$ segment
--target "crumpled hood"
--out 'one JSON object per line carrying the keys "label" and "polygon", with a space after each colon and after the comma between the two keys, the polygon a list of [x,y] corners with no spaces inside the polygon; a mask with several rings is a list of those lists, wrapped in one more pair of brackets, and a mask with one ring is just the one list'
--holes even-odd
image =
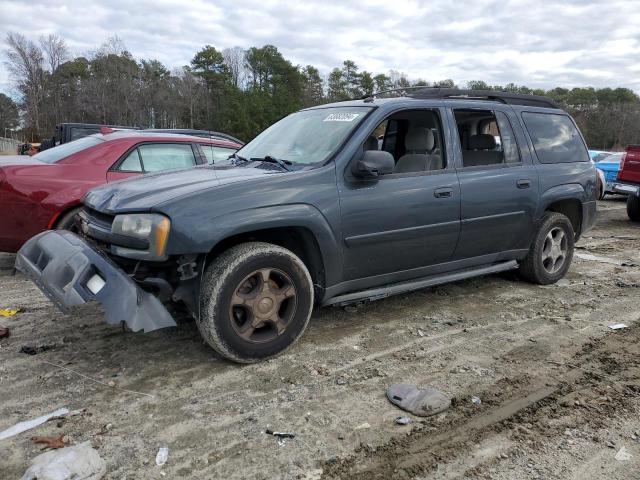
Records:
{"label": "crumpled hood", "polygon": [[230,183],[234,183],[268,175],[274,172],[257,168],[239,168],[221,169],[204,166],[184,170],[156,173],[109,183],[95,188],[89,191],[84,198],[85,205],[102,212],[111,213],[130,211],[146,211],[151,210],[157,205],[178,197]]}

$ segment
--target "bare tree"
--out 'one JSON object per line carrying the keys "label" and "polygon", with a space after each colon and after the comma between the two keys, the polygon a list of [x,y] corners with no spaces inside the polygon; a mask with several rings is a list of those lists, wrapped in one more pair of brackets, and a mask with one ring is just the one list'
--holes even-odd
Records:
{"label": "bare tree", "polygon": [[43,51],[46,56],[46,60],[51,73],[54,73],[60,65],[69,59],[69,51],[65,41],[61,38],[54,34],[50,34],[47,36],[41,36],[39,40],[40,45]]}
{"label": "bare tree", "polygon": [[40,105],[43,97],[44,87],[44,73],[43,69],[44,59],[42,51],[35,43],[18,33],[9,33],[7,36],[6,65],[18,88],[22,94],[27,113],[28,123],[36,133],[40,131]]}
{"label": "bare tree", "polygon": [[187,105],[188,110],[189,128],[194,129],[195,109],[198,104],[200,99],[204,93],[204,87],[201,78],[193,74],[189,67],[184,67],[181,71],[176,73],[177,81],[176,83],[178,95],[183,104]]}
{"label": "bare tree", "polygon": [[232,48],[227,48],[222,51],[225,65],[227,66],[231,75],[232,81],[235,86],[241,89],[243,88],[246,82],[246,54],[245,50],[237,46]]}

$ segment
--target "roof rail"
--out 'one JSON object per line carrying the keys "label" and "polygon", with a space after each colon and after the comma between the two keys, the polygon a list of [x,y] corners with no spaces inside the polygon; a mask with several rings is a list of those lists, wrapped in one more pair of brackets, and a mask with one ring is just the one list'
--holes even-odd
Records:
{"label": "roof rail", "polygon": [[367,101],[373,101],[377,95],[395,92],[402,92],[413,90],[405,95],[409,97],[419,99],[451,99],[482,100],[497,101],[505,104],[527,106],[550,108],[559,108],[553,100],[547,97],[535,95],[530,95],[501,91],[479,90],[468,90],[452,88],[434,87],[408,87],[384,91],[363,97]]}

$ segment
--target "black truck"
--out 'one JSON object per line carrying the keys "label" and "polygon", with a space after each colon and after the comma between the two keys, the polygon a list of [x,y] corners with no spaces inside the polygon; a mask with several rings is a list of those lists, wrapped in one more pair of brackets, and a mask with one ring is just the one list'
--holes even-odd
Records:
{"label": "black truck", "polygon": [[63,231],[46,232],[30,239],[17,255],[16,267],[27,275],[62,309],[94,300],[103,303],[108,323],[127,322],[132,329],[147,331],[176,324],[164,304],[179,301],[190,310],[205,341],[223,356],[238,362],[255,362],[281,353],[303,334],[315,305],[344,305],[516,268],[524,279],[546,285],[563,278],[570,266],[576,240],[593,225],[596,217],[596,172],[583,139],[572,118],[547,98],[494,92],[426,88],[407,92],[399,98],[372,97],[305,109],[281,119],[237,152],[228,164],[153,175],[99,187],[87,193],[78,222],[79,235]]}

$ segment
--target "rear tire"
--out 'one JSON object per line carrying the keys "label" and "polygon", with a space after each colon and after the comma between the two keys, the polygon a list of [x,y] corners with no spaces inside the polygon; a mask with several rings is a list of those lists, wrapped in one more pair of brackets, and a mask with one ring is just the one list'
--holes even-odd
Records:
{"label": "rear tire", "polygon": [[629,195],[627,199],[627,212],[629,219],[636,222],[640,221],[640,197],[633,195]]}
{"label": "rear tire", "polygon": [[520,264],[520,275],[532,283],[544,285],[554,283],[563,278],[570,266],[574,251],[575,235],[571,222],[565,215],[555,212],[547,212],[542,219],[536,232],[528,254]]}
{"label": "rear tire", "polygon": [[204,274],[200,292],[200,314],[196,321],[199,330],[205,341],[215,350],[226,358],[239,363],[253,363],[279,355],[293,345],[305,330],[310,319],[314,302],[314,289],[311,277],[304,263],[292,252],[276,245],[259,242],[239,244],[224,252],[207,267]]}

